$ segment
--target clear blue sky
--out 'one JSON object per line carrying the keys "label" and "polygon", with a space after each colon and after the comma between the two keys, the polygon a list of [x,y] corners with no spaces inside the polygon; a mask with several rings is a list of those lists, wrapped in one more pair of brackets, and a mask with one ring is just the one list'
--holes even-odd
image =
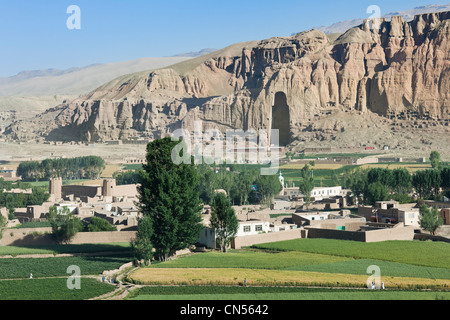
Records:
{"label": "clear blue sky", "polygon": [[[20,71],[51,68],[66,69],[72,67],[81,67],[96,63],[116,62],[147,57],[159,57],[208,48],[223,48],[233,43],[254,40],[259,40],[276,36],[288,36],[294,33],[344,20],[369,17],[366,10],[369,5],[379,5],[382,15],[394,11],[404,10],[428,4],[445,4],[449,1],[432,0],[429,2],[417,0],[348,0],[342,1],[320,0],[311,1],[295,0],[230,0],[224,1],[210,0],[71,0],[0,0],[0,76],[10,76]],[[70,5],[78,5],[81,10],[81,30],[69,30],[65,24],[70,15],[65,12]]]}

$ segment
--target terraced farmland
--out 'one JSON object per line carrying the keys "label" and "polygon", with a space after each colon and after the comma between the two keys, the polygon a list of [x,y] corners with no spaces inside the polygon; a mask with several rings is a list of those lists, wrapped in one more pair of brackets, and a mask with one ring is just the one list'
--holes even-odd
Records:
{"label": "terraced farmland", "polygon": [[[307,292],[281,292],[280,288],[294,287],[299,288],[352,288],[360,291],[346,291],[343,295],[325,291],[317,293],[316,297],[325,297],[332,299],[338,297],[347,299],[448,299],[450,286],[450,265],[447,260],[450,246],[444,243],[396,241],[370,244],[348,241],[317,239],[301,239],[297,240],[266,244],[240,250],[233,250],[225,254],[217,252],[200,253],[184,256],[172,261],[156,263],[150,267],[139,269],[129,275],[128,280],[137,284],[155,287],[166,286],[178,287],[185,286],[193,289],[180,289],[171,299],[182,299],[187,297],[186,292],[191,292],[191,298],[203,299],[204,295],[193,288],[203,288],[213,296],[219,298],[254,299],[302,299]],[[387,290],[377,293],[367,289],[367,281],[372,274],[367,272],[370,266],[379,266],[381,279]],[[151,294],[139,290],[129,297],[135,299],[156,299],[169,298],[164,294]],[[242,292],[244,285],[254,288],[265,287],[265,292]],[[228,286],[237,290],[230,289],[228,295],[221,291],[221,286]],[[424,294],[423,289],[429,289],[428,295]],[[213,288],[218,288],[217,294]]]}

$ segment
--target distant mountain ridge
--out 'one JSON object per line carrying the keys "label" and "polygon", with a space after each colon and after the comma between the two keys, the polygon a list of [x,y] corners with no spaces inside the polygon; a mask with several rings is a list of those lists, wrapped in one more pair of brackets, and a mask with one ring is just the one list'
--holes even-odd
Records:
{"label": "distant mountain ridge", "polygon": [[142,71],[158,69],[190,59],[206,55],[216,51],[218,49],[207,48],[196,52],[182,53],[169,57],[144,58],[133,60],[114,63],[94,64],[84,67],[75,67],[64,70],[51,68],[42,70],[27,70],[10,77],[0,77],[0,97],[16,97],[14,96],[36,97],[56,95],[79,95],[88,93],[107,82],[124,75]]}
{"label": "distant mountain ridge", "polygon": [[95,89],[103,84],[116,78],[128,74],[148,70],[152,70],[161,68],[190,59],[190,57],[168,57],[146,58],[114,63],[100,64],[96,64],[80,68],[71,68],[66,70],[50,69],[45,70],[23,71],[12,77],[8,77],[0,78],[0,97],[12,97],[16,96],[35,97],[57,95],[78,95],[85,94]]}
{"label": "distant mountain ridge", "polygon": [[64,70],[51,68],[42,70],[28,70],[22,71],[13,76],[7,77],[0,77],[0,85],[5,83],[12,82],[22,81],[33,78],[51,76],[59,76],[70,73],[80,71],[80,70],[97,66],[102,64],[94,64],[84,67],[74,67]]}
{"label": "distant mountain ridge", "polygon": [[[382,18],[390,19],[392,15],[393,16],[402,16],[403,20],[408,22],[413,20],[415,15],[418,15],[431,12],[441,12],[450,11],[450,3],[444,5],[439,5],[435,4],[424,6],[416,7],[412,9],[400,11],[392,12],[382,15]],[[315,27],[315,28],[327,34],[339,33],[343,33],[352,28],[362,24],[364,20],[363,18],[359,19],[355,19],[337,22],[329,26],[325,26]],[[368,14],[365,18],[369,18]]]}
{"label": "distant mountain ridge", "polygon": [[191,52],[178,54],[173,56],[174,57],[191,57],[193,58],[202,56],[218,51],[218,49],[211,48],[207,48],[196,52]]}

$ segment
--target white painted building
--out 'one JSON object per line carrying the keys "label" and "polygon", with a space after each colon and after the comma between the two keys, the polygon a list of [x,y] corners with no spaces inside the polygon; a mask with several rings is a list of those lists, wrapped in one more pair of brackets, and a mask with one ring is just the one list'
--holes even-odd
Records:
{"label": "white painted building", "polygon": [[271,225],[271,232],[281,232],[296,229],[298,229],[298,226],[294,224],[275,224]]}
{"label": "white painted building", "polygon": [[270,232],[270,224],[268,221],[256,220],[250,220],[248,221],[240,221],[239,223],[239,227],[237,235],[237,237],[253,235],[262,233],[266,233]]}
{"label": "white painted building", "polygon": [[75,214],[77,211],[79,207],[79,204],[75,203],[60,203],[56,205],[57,211],[58,214],[62,214],[63,210],[65,207],[69,209],[69,211],[71,214]]}
{"label": "white painted building", "polygon": [[[236,237],[241,237],[260,234],[263,233],[268,233],[272,231],[270,224],[270,222],[259,220],[251,220],[247,221],[240,221],[238,231]],[[200,233],[198,242],[203,245],[210,249],[214,249],[217,248],[216,239],[216,234],[215,229],[210,228],[206,226]]]}
{"label": "white painted building", "polygon": [[[344,196],[346,195],[346,191],[341,188],[343,187],[339,186],[335,186],[337,187],[318,187],[314,188],[311,192],[311,197],[315,199],[315,200],[319,200],[338,196]],[[282,192],[281,193],[282,196],[295,197],[300,197],[298,198],[304,197],[304,196],[300,191],[298,187],[291,187],[287,188],[284,188]]]}
{"label": "white painted building", "polygon": [[337,186],[335,187],[325,187],[314,188],[311,193],[311,197],[315,197],[315,200],[319,200],[342,195],[342,188],[341,186]]}
{"label": "white painted building", "polygon": [[318,213],[314,213],[308,214],[309,213],[301,214],[297,214],[299,217],[305,220],[312,221],[321,221],[328,220],[329,218],[330,213],[329,212],[325,212],[321,213],[322,212],[316,212]]}
{"label": "white painted building", "polygon": [[419,221],[420,217],[420,213],[419,210],[414,210],[412,209],[408,210],[404,210],[400,209],[398,212],[398,218],[399,222],[403,222],[405,226],[410,226],[419,227],[420,225]]}

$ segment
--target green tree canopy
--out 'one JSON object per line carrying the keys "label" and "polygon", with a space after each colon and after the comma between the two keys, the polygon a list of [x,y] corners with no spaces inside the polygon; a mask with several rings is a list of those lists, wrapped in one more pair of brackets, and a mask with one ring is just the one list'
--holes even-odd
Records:
{"label": "green tree canopy", "polygon": [[60,177],[67,180],[78,179],[97,179],[103,171],[105,167],[105,162],[101,157],[95,156],[82,156],[84,157],[52,159],[46,159],[40,162],[37,161],[25,162],[20,163],[17,169],[17,175],[21,177],[23,181],[31,181],[48,180],[51,178]]}
{"label": "green tree canopy", "polygon": [[4,217],[1,213],[0,215],[0,240],[2,239],[4,230],[5,230],[7,225],[7,221],[6,217]]}
{"label": "green tree canopy", "polygon": [[391,184],[392,190],[398,194],[407,194],[411,192],[412,188],[412,177],[410,173],[407,169],[403,168],[397,168],[392,171],[392,182]]}
{"label": "green tree canopy", "polygon": [[140,170],[127,170],[129,171],[117,172],[113,173],[113,177],[116,181],[117,186],[118,185],[124,185],[137,184],[139,181]]}
{"label": "green tree canopy", "polygon": [[359,203],[365,203],[365,194],[367,189],[368,183],[368,171],[369,170],[365,169],[358,168],[347,174],[346,181],[346,185],[352,192],[353,196],[357,199]]}
{"label": "green tree canopy", "polygon": [[144,216],[143,218],[139,219],[136,237],[131,243],[131,247],[135,258],[138,262],[143,261],[143,265],[150,265],[153,257],[153,246],[151,242],[153,235],[153,227],[152,218],[149,216]]}
{"label": "green tree canopy", "polygon": [[[146,157],[147,162],[144,166],[139,178],[140,184],[138,188],[141,212],[146,216],[150,216],[154,230],[151,241],[155,249],[156,256],[161,262],[174,255],[177,250],[184,249],[197,242],[202,226],[202,207],[197,188],[198,182],[198,173],[191,157],[178,148],[181,142],[174,141],[170,137],[156,140],[148,144]],[[176,164],[172,158],[172,153],[176,153],[182,157],[189,157],[190,163],[184,163]]]}
{"label": "green tree canopy", "polygon": [[306,165],[302,168],[301,173],[302,179],[300,183],[299,188],[300,192],[304,195],[305,204],[307,208],[308,208],[311,202],[311,193],[314,188],[314,181],[313,172],[309,165]]}
{"label": "green tree canopy", "polygon": [[429,232],[433,235],[436,235],[437,230],[443,225],[443,220],[440,216],[439,210],[436,208],[428,208],[428,206],[424,205],[423,204],[420,208],[420,212],[419,223],[422,229]]}
{"label": "green tree canopy", "polygon": [[436,169],[440,169],[442,164],[441,161],[441,157],[440,153],[436,151],[432,151],[430,155],[429,159],[433,168]]}
{"label": "green tree canopy", "polygon": [[441,175],[439,171],[435,169],[430,170],[422,170],[418,171],[413,175],[412,180],[412,184],[421,199],[427,199],[434,198],[439,192],[441,184]]}
{"label": "green tree canopy", "polygon": [[444,189],[450,189],[450,167],[446,167],[441,170],[441,187]]}
{"label": "green tree canopy", "polygon": [[197,188],[200,197],[205,204],[211,204],[214,194],[214,190],[220,188],[216,174],[214,168],[206,164],[200,164],[198,167],[199,178],[199,182]]}
{"label": "green tree canopy", "polygon": [[281,192],[282,186],[277,175],[259,175],[256,180],[255,183],[257,187],[257,193],[259,194],[261,201],[264,205],[269,206],[274,198]]}
{"label": "green tree canopy", "polygon": [[49,199],[49,195],[44,189],[40,188],[32,188],[32,194],[18,193],[12,193],[4,192],[0,188],[0,207],[6,207],[10,211],[14,211],[15,208],[24,208],[28,206],[37,205],[41,205]]}
{"label": "green tree canopy", "polygon": [[257,170],[243,170],[235,175],[235,181],[231,190],[231,196],[235,202],[241,205],[245,205],[249,204],[249,197],[253,190],[253,186],[259,174]]}
{"label": "green tree canopy", "polygon": [[78,217],[73,216],[68,208],[69,207],[62,207],[59,213],[58,208],[54,206],[50,208],[47,218],[51,225],[53,234],[57,242],[66,244],[70,243],[77,233],[83,231],[84,227],[83,224]]}
{"label": "green tree canopy", "polygon": [[221,193],[217,193],[214,197],[213,202],[211,208],[211,227],[215,229],[216,237],[219,244],[222,252],[226,252],[233,239],[236,237],[238,230],[239,226],[239,222],[233,209],[231,203],[225,194]]}
{"label": "green tree canopy", "polygon": [[378,182],[385,186],[389,187],[393,186],[394,182],[393,181],[393,171],[387,168],[371,168],[367,173],[368,184],[370,184]]}
{"label": "green tree canopy", "polygon": [[117,227],[111,224],[106,220],[98,217],[92,217],[88,225],[87,223],[86,230],[88,232],[102,232],[113,231],[117,231]]}
{"label": "green tree canopy", "polygon": [[368,185],[366,194],[367,204],[373,205],[378,201],[385,201],[390,200],[390,193],[388,187],[379,182],[375,182]]}

